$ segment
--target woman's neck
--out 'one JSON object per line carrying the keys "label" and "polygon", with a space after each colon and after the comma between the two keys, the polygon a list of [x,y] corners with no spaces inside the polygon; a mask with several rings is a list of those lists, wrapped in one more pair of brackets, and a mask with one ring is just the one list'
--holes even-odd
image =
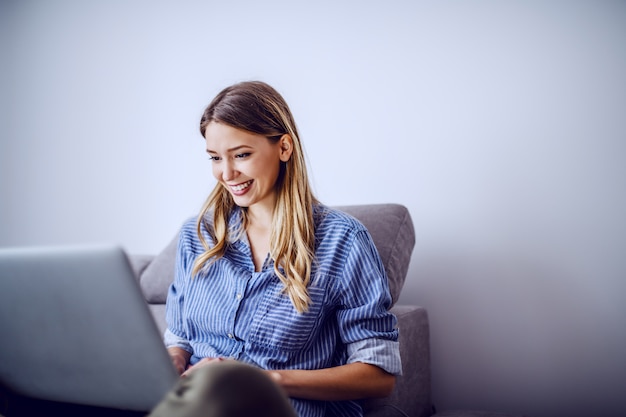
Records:
{"label": "woman's neck", "polygon": [[248,211],[248,219],[246,228],[246,232],[252,255],[254,265],[257,272],[262,270],[264,262],[271,249],[271,228],[272,220],[271,213],[263,212],[252,212]]}
{"label": "woman's neck", "polygon": [[274,208],[265,206],[256,205],[248,208],[247,211],[247,228],[263,229],[267,229],[271,228],[273,217]]}

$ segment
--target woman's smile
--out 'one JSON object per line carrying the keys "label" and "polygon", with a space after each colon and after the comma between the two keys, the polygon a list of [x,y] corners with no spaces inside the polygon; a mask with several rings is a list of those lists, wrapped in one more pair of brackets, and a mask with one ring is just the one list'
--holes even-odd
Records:
{"label": "woman's smile", "polygon": [[259,204],[273,209],[276,196],[275,186],[280,172],[280,166],[284,152],[281,143],[269,141],[268,137],[240,129],[218,122],[210,122],[206,127],[205,133],[206,147],[207,152],[212,162],[212,171],[214,176],[230,193],[234,198],[236,204],[242,207],[250,207]]}
{"label": "woman's smile", "polygon": [[245,194],[249,189],[250,186],[253,182],[253,180],[249,180],[245,182],[235,185],[229,185],[229,187],[232,193],[238,196]]}

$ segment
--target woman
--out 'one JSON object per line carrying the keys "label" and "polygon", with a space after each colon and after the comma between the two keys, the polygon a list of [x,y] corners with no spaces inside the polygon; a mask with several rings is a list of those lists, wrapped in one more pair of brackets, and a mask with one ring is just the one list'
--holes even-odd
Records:
{"label": "woman", "polygon": [[292,406],[300,416],[362,416],[362,410],[355,400],[389,395],[401,370],[397,338],[396,319],[388,310],[391,304],[386,274],[367,229],[352,217],[323,205],[313,196],[308,179],[303,151],[293,117],[284,99],[270,86],[261,82],[243,82],[224,89],[207,107],[201,119],[200,129],[217,183],[198,216],[183,225],[180,236],[174,281],[168,293],[166,344],[175,367],[184,376],[227,359],[262,369],[291,399]]}

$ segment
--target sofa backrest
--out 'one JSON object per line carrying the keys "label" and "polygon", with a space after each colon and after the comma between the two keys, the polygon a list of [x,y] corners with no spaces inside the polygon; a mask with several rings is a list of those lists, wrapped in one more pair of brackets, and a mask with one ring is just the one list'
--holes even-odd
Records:
{"label": "sofa backrest", "polygon": [[[397,301],[405,281],[411,256],[415,242],[414,228],[410,214],[406,207],[398,204],[373,204],[367,205],[339,206],[335,207],[351,215],[363,223],[371,235],[379,253],[388,276],[393,303]],[[168,288],[173,278],[178,236],[175,236],[159,255],[154,257],[147,267],[140,274],[140,285],[148,303],[155,304],[165,304]]]}

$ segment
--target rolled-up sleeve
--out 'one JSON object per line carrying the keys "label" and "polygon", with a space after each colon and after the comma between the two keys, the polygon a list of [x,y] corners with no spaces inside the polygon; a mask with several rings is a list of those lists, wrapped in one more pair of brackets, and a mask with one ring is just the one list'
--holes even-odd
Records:
{"label": "rolled-up sleeve", "polygon": [[164,341],[166,348],[177,347],[181,348],[185,350],[190,353],[193,353],[193,349],[190,343],[186,338],[178,336],[172,332],[168,329],[166,329],[164,335]]}
{"label": "rolled-up sleeve", "polygon": [[191,273],[194,257],[187,238],[189,231],[191,220],[183,226],[181,231],[178,244],[175,264],[174,279],[169,288],[166,303],[166,316],[167,328],[164,335],[164,340],[166,347],[180,347],[192,353],[194,352],[186,336],[185,322],[183,314],[185,298],[184,298],[186,282],[191,278]]}
{"label": "rolled-up sleeve", "polygon": [[402,370],[399,351],[397,319],[389,310],[392,301],[384,268],[373,242],[368,232],[363,230],[354,234],[352,244],[345,261],[341,283],[341,307],[337,313],[340,335],[343,342],[347,345],[348,363],[361,362],[375,365],[392,374],[399,375]]}
{"label": "rolled-up sleeve", "polygon": [[387,372],[394,375],[402,375],[402,367],[399,352],[399,343],[395,341],[379,339],[367,339],[357,342],[351,343],[348,347],[348,363],[353,363],[360,362],[378,366]]}

